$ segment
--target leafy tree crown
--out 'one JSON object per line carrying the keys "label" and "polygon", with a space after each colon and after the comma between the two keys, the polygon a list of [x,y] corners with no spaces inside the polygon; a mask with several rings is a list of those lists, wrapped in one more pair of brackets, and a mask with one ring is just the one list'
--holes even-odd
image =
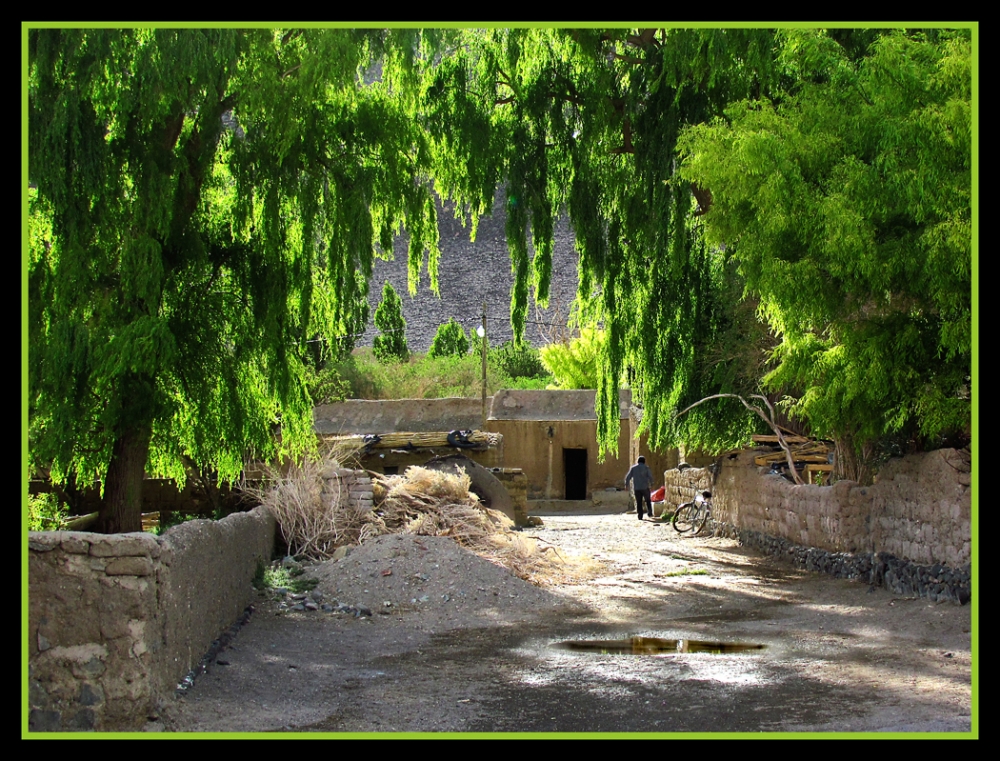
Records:
{"label": "leafy tree crown", "polygon": [[402,311],[402,301],[390,283],[386,282],[383,289],[382,298],[375,312],[374,323],[380,334],[374,338],[373,349],[376,357],[383,362],[404,361],[410,356],[405,335],[406,326]]}
{"label": "leafy tree crown", "polygon": [[463,327],[451,317],[447,323],[439,325],[428,352],[431,357],[449,356],[453,355],[463,356],[469,352],[470,342]]}

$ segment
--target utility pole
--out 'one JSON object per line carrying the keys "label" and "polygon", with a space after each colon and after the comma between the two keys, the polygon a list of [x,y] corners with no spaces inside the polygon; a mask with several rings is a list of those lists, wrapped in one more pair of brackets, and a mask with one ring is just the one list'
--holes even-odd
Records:
{"label": "utility pole", "polygon": [[482,357],[482,413],[481,430],[486,431],[487,415],[486,401],[487,397],[486,385],[487,367],[487,350],[488,342],[486,328],[486,300],[483,301],[482,321],[481,328],[476,332],[480,335],[482,343],[481,347]]}

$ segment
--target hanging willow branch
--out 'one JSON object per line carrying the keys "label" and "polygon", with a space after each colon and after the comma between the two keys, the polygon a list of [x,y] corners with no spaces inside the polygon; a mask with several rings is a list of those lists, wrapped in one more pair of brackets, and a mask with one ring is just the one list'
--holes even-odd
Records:
{"label": "hanging willow branch", "polygon": [[785,439],[781,429],[774,420],[775,414],[774,408],[768,399],[761,395],[751,395],[751,398],[761,399],[767,407],[770,416],[765,415],[760,407],[750,404],[740,394],[722,393],[706,397],[677,413],[676,417],[679,417],[695,407],[712,399],[727,397],[739,399],[744,406],[765,421],[777,436],[778,442],[785,454],[789,470],[795,483],[800,485],[804,483],[799,476],[795,467],[790,448]]}

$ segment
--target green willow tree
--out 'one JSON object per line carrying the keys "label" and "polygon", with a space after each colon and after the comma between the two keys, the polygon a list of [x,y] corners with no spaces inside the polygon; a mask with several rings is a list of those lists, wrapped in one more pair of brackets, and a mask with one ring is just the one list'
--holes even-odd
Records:
{"label": "green willow tree", "polygon": [[721,398],[677,418],[676,411],[714,394],[796,393],[799,401],[791,408],[820,434],[836,435],[852,447],[912,424],[926,435],[967,424],[970,344],[970,93],[968,33],[900,33],[887,30],[648,29],[626,30],[499,29],[467,33],[426,82],[423,106],[438,172],[435,188],[454,199],[473,224],[489,208],[497,183],[506,187],[507,236],[515,282],[510,308],[516,337],[522,333],[530,290],[541,304],[548,298],[553,220],[564,208],[570,217],[579,253],[579,324],[604,327],[607,337],[598,358],[598,436],[602,454],[618,440],[618,379],[626,378],[645,407],[642,425],[653,446],[685,445],[718,451],[741,443],[761,425],[734,397]]}
{"label": "green willow tree", "polygon": [[618,379],[628,377],[645,405],[643,425],[655,447],[680,443],[718,447],[732,445],[760,424],[734,399],[702,406],[678,420],[672,412],[712,392],[759,393],[759,374],[742,375],[743,368],[758,368],[758,356],[734,362],[717,356],[719,346],[735,346],[750,337],[761,356],[772,346],[766,331],[732,297],[742,292],[738,274],[722,254],[708,248],[702,233],[696,188],[679,178],[676,141],[683,128],[718,116],[731,101],[770,91],[777,85],[776,34],[769,30],[614,30],[497,29],[467,34],[433,71],[424,91],[427,128],[438,168],[435,188],[455,201],[473,222],[490,207],[497,184],[505,186],[508,244],[515,281],[510,308],[516,338],[522,335],[530,290],[542,305],[548,298],[554,220],[564,209],[570,217],[579,253],[579,324],[604,327],[607,337],[598,356],[598,435],[601,453],[618,446]]}
{"label": "green willow tree", "polygon": [[[357,324],[377,247],[390,252],[394,234],[406,226],[412,275],[428,251],[434,283],[437,252],[435,212],[428,181],[429,145],[412,112],[420,59],[427,59],[424,36],[415,31],[159,29],[33,29],[28,37],[29,165],[29,448],[32,464],[62,484],[103,482],[102,531],[140,531],[141,485],[145,470],[183,481],[190,466],[228,480],[237,477],[248,454],[269,458],[278,453],[274,430],[280,421],[282,450],[300,453],[312,444],[311,411],[301,372],[305,341],[313,337],[350,334]],[[381,64],[381,80],[365,83],[360,73]],[[317,298],[317,290],[335,292],[335,298]]]}
{"label": "green willow tree", "polygon": [[682,176],[711,189],[714,202],[705,220],[711,241],[728,245],[748,288],[760,298],[760,311],[781,340],[774,353],[777,365],[765,380],[770,388],[795,395],[789,411],[807,421],[814,433],[838,439],[844,455],[870,461],[874,442],[897,434],[926,440],[928,447],[955,433],[969,432],[971,423],[971,41],[967,31],[879,34],[857,57],[825,31],[788,32],[782,48],[782,62],[795,76],[798,86],[777,102],[754,100],[734,104],[723,119],[691,129],[682,140],[685,158]]}

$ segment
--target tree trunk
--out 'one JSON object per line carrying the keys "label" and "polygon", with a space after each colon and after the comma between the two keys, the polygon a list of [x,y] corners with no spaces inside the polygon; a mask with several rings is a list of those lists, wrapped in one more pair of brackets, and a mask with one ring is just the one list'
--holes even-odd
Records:
{"label": "tree trunk", "polygon": [[120,433],[114,444],[105,482],[103,502],[99,513],[97,530],[104,533],[142,532],[142,489],[151,436],[151,425],[127,427]]}

